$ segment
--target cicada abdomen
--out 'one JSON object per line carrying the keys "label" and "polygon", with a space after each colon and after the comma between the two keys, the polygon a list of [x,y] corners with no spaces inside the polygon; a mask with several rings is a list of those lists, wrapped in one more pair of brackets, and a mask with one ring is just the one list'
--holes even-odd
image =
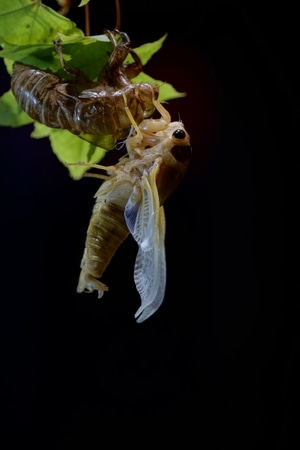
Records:
{"label": "cicada abdomen", "polygon": [[165,220],[163,204],[179,184],[187,169],[191,156],[190,138],[181,122],[172,122],[168,113],[158,102],[153,102],[162,115],[161,119],[146,119],[138,126],[131,117],[132,123],[135,131],[126,140],[128,157],[119,161],[115,166],[106,167],[96,164],[91,166],[101,169],[107,170],[110,175],[108,179],[104,181],[96,195],[97,199],[87,234],[86,245],[81,265],[81,272],[77,292],[87,292],[98,291],[98,297],[102,296],[107,287],[97,279],[101,277],[121,242],[131,233],[139,247],[134,270],[134,280],[141,299],[141,305],[135,315],[137,322],[142,322],[152,315],[160,306],[164,297],[166,282],[166,269],[164,241],[165,237]]}
{"label": "cicada abdomen", "polygon": [[[137,75],[142,69],[142,65],[138,57],[130,47],[130,40],[126,34],[116,31],[123,39],[122,44],[117,44],[114,33],[107,31],[108,36],[114,45],[114,49],[106,67],[96,82],[89,81],[82,73],[76,73],[73,80],[65,82],[55,74],[19,63],[15,63],[11,81],[12,91],[18,103],[30,117],[50,127],[65,129],[97,145],[100,136],[100,144],[106,149],[102,136],[112,136],[108,149],[112,149],[116,141],[127,137],[132,123],[124,109],[128,107],[135,121],[139,123],[145,118],[150,117],[154,110],[152,99],[158,99],[158,87],[147,83],[132,83],[130,77]],[[125,64],[124,60],[130,52],[134,58],[134,63]]]}
{"label": "cicada abdomen", "polygon": [[108,290],[106,285],[99,281],[118,247],[125,239],[129,233],[124,216],[124,210],[132,191],[132,181],[124,175],[123,177],[113,176],[103,183],[95,195],[96,201],[93,212],[87,232],[86,243],[81,265],[81,272],[77,289],[78,293],[87,292],[98,291],[98,298],[102,298],[104,291]]}

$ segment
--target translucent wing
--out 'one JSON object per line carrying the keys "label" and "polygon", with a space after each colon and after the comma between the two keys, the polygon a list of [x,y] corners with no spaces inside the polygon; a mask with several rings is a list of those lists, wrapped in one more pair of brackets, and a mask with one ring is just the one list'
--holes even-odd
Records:
{"label": "translucent wing", "polygon": [[135,188],[125,207],[125,219],[129,230],[138,244],[139,248],[135,264],[134,273],[134,278],[136,286],[141,298],[141,306],[134,315],[138,323],[142,322],[154,314],[161,304],[164,297],[166,282],[166,272],[165,249],[164,241],[165,237],[165,223],[164,208],[160,206],[156,183],[156,175],[159,168],[158,162],[156,162],[151,169],[149,173],[145,171],[142,177],[141,185]]}

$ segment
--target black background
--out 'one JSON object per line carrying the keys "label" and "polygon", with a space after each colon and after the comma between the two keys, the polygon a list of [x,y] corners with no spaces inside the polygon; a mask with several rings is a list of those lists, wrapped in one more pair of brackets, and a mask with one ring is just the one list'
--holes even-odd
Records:
{"label": "black background", "polygon": [[[168,280],[164,303],[157,313],[143,324],[136,324],[133,316],[140,303],[132,278],[136,247],[131,237],[120,247],[104,277],[111,290],[99,301],[92,295],[79,295],[75,292],[86,231],[98,182],[89,178],[74,182],[53,154],[48,141],[30,139],[31,127],[1,130],[1,326],[2,424],[16,436],[36,438],[43,431],[42,449],[51,441],[51,448],[69,448],[79,440],[87,449],[96,438],[100,446],[108,437],[113,444],[121,437],[123,443],[148,443],[153,439],[156,445],[173,445],[182,441],[185,448],[218,448],[223,444],[242,449],[266,448],[289,449],[296,430],[299,418],[292,411],[297,405],[296,382],[299,372],[298,292],[297,250],[295,214],[283,205],[283,186],[287,187],[286,196],[298,208],[298,166],[296,126],[299,118],[297,61],[299,54],[295,10],[286,2],[284,7],[233,1],[138,2],[121,0],[122,16],[121,29],[130,35],[133,47],[158,39],[167,31],[168,37],[162,49],[146,66],[146,72],[155,78],[167,81],[188,94],[186,98],[170,101],[167,107],[175,120],[182,119],[191,137],[193,160],[184,181],[165,205],[167,224],[166,247]],[[115,25],[114,1],[91,2],[91,33],[98,34]],[[73,6],[69,16],[83,29],[83,11]],[[9,79],[1,62],[1,94],[9,88]],[[290,292],[282,287],[283,270],[288,269]],[[289,255],[283,253],[282,246],[287,237],[292,237]]]}

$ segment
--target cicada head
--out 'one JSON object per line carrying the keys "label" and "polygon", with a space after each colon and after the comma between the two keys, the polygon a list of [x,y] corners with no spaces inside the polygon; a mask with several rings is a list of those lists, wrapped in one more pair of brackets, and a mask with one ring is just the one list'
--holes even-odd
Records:
{"label": "cicada head", "polygon": [[166,130],[157,133],[157,135],[161,135],[162,139],[161,143],[154,147],[153,147],[152,151],[159,152],[162,158],[162,162],[157,177],[156,182],[160,200],[160,203],[163,204],[167,198],[171,195],[180,183],[185,174],[191,160],[192,150],[190,144],[190,137],[184,127],[183,122],[171,122]]}

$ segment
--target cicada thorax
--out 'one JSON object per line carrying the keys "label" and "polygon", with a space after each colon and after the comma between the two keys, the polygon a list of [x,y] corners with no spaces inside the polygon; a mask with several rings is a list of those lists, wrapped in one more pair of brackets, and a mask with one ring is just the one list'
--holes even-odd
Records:
{"label": "cicada thorax", "polygon": [[[160,159],[159,169],[156,176],[156,184],[161,206],[166,200],[176,189],[181,182],[185,174],[190,162],[192,152],[190,144],[190,137],[181,121],[170,122],[170,118],[167,113],[161,105],[157,104],[163,115],[160,119],[149,119],[142,121],[138,128],[139,132],[134,134],[127,139],[127,149],[131,159],[136,161],[137,165],[141,159],[140,166],[142,169],[145,164],[151,169],[151,161],[158,158]],[[140,131],[141,137],[138,136]],[[156,127],[158,131],[155,132]]]}
{"label": "cicada thorax", "polygon": [[[87,138],[83,135],[96,135],[101,136],[112,135],[114,142],[126,138],[131,127],[131,122],[125,110],[125,106],[129,108],[132,115],[137,123],[148,117],[154,112],[153,100],[158,98],[158,87],[147,83],[132,83],[130,77],[136,75],[143,69],[138,56],[130,49],[130,40],[125,33],[106,31],[114,46],[114,49],[106,67],[96,82],[89,81],[81,72],[73,70],[74,78],[69,81],[64,81],[55,74],[19,63],[15,63],[11,80],[12,91],[18,103],[30,117],[50,127],[66,129],[80,137]],[[128,65],[123,62],[129,52],[134,56],[134,62]],[[117,44],[115,37],[116,33],[121,35],[124,40],[121,44]]]}

